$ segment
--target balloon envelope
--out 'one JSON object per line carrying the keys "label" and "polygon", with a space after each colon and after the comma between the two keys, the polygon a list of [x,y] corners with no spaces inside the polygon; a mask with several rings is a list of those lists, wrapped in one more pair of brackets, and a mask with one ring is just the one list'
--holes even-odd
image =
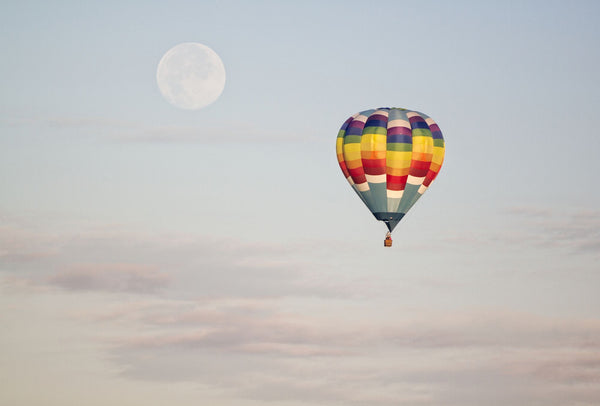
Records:
{"label": "balloon envelope", "polygon": [[439,172],[443,162],[445,150],[444,140],[439,127],[430,117],[420,112],[399,108],[380,108],[360,112],[347,119],[342,126],[338,134],[336,145],[337,158],[342,172],[350,184],[375,217],[379,220],[385,222],[390,232],[428,188]]}

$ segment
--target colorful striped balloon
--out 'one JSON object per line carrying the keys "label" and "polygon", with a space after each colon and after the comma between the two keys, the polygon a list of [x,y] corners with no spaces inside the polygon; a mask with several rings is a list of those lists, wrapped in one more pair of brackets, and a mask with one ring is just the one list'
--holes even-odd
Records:
{"label": "colorful striped balloon", "polygon": [[431,118],[422,113],[401,108],[381,108],[359,112],[344,122],[338,134],[336,145],[337,158],[343,174],[365,204],[378,220],[385,222],[390,233],[430,185],[440,171],[443,162],[445,150],[444,140],[439,127]]}

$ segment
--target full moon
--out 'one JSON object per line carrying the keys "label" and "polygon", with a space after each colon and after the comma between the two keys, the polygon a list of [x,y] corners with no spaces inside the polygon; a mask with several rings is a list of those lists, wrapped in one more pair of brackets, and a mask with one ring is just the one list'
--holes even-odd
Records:
{"label": "full moon", "polygon": [[168,102],[179,108],[191,110],[200,109],[214,102],[221,94],[224,88],[226,77],[225,69],[222,60],[211,48],[199,43],[182,43],[172,48],[166,52],[159,62],[156,75],[157,83],[161,93]]}

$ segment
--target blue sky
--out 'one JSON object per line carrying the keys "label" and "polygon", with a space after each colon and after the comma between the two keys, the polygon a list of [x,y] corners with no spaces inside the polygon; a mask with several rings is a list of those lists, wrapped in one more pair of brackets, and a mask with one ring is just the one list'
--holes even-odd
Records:
{"label": "blue sky", "polygon": [[[600,145],[597,127],[600,52],[598,48],[600,6],[593,1],[403,2],[304,1],[297,2],[23,2],[1,5],[0,118],[0,343],[0,404],[162,405],[168,403],[248,406],[369,405],[594,405],[600,403],[600,298],[600,194],[596,188]],[[375,220],[346,183],[335,159],[335,136],[344,119],[359,111],[384,105],[420,110],[437,120],[446,140],[446,162],[432,187],[395,230],[392,250],[381,247],[386,227]],[[227,71],[226,89],[216,102],[199,111],[182,111],[164,101],[156,85],[156,67],[164,52],[181,42],[200,42],[217,51]]]}

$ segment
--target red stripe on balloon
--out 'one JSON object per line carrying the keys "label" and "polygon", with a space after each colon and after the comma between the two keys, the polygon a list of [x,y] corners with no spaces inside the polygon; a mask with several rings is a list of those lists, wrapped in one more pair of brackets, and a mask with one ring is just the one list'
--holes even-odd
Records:
{"label": "red stripe on balloon", "polygon": [[388,174],[386,178],[387,182],[387,189],[390,190],[396,190],[394,191],[404,190],[407,182],[408,175],[402,176],[397,176]]}
{"label": "red stripe on balloon", "polygon": [[355,183],[360,184],[366,182],[366,179],[364,171],[362,167],[357,167],[359,168],[349,169],[349,172],[351,176]]}

